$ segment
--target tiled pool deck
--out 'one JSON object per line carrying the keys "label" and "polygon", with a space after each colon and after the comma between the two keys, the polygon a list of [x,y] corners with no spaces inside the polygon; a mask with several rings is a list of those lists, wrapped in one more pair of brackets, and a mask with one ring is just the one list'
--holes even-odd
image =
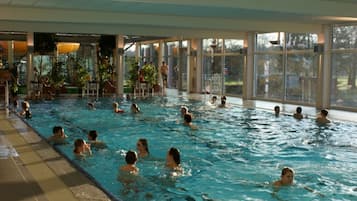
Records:
{"label": "tiled pool deck", "polygon": [[[31,129],[16,115],[5,110],[0,110],[0,200],[9,201],[70,201],[101,201],[110,200],[110,198],[82,173],[74,167]],[[239,98],[228,97],[227,102],[233,105],[238,105],[251,108],[259,108],[272,111],[275,105],[279,105],[283,113],[290,114],[294,112],[297,105],[293,105],[262,101],[243,101]],[[357,121],[357,113],[331,110],[329,115],[332,120]],[[176,96],[181,95],[191,99],[209,100],[210,95],[192,94],[188,95],[175,92],[168,92],[168,95],[172,95]],[[314,107],[309,107],[303,106],[303,113],[310,118],[314,118],[317,111]]]}
{"label": "tiled pool deck", "polygon": [[77,170],[65,159],[59,154],[20,119],[15,115],[7,112],[1,109],[0,114],[0,200],[9,201],[89,201],[98,201],[111,200],[99,189],[83,174]]}

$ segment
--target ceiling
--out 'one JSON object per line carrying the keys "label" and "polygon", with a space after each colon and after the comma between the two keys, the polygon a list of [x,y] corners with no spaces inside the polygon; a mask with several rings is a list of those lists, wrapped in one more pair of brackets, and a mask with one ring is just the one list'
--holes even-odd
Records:
{"label": "ceiling", "polygon": [[44,32],[79,33],[114,34],[177,37],[244,37],[246,31],[263,32],[279,31],[302,32],[321,32],[322,24],[345,23],[357,22],[357,0],[65,0],[64,0],[0,0],[0,31],[21,31]]}

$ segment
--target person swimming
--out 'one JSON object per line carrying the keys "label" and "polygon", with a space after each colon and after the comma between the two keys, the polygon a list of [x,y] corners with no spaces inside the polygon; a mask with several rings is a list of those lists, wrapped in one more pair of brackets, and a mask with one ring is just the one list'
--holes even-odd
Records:
{"label": "person swimming", "polygon": [[87,138],[88,136],[88,142],[91,146],[92,147],[99,149],[102,149],[107,147],[105,143],[101,141],[97,140],[98,134],[96,130],[93,130],[89,131]]}
{"label": "person swimming", "polygon": [[275,116],[278,117],[279,117],[280,113],[280,107],[279,106],[275,106],[274,108]]}
{"label": "person swimming", "polygon": [[226,96],[222,96],[221,99],[221,103],[218,107],[222,108],[226,108],[227,107],[226,102],[227,99]]}
{"label": "person swimming", "polygon": [[180,152],[177,148],[173,147],[172,147],[168,150],[166,158],[166,166],[168,169],[173,171],[175,173],[171,176],[177,176],[178,174],[183,172],[183,170],[181,166],[181,161]]}
{"label": "person swimming", "polygon": [[192,122],[192,115],[188,113],[189,114],[185,114],[184,117],[184,123],[182,123],[186,126],[189,126],[190,128],[195,130],[198,129],[197,126],[195,126]]}
{"label": "person swimming", "polygon": [[213,96],[211,99],[210,103],[213,105],[215,105],[217,100],[217,96]]}
{"label": "person swimming", "polygon": [[135,151],[132,151],[130,150],[126,153],[125,160],[127,164],[120,167],[120,171],[128,172],[129,173],[134,175],[138,175],[139,173],[139,168],[136,167],[136,163],[138,159],[137,154]]}
{"label": "person swimming", "polygon": [[148,147],[148,143],[147,139],[143,138],[141,138],[137,141],[136,148],[137,146],[138,156],[139,158],[143,158],[148,156],[150,152],[149,151]]}
{"label": "person swimming", "polygon": [[296,109],[296,113],[293,114],[293,116],[294,118],[299,120],[303,119],[302,110],[302,108],[301,107],[297,107]]}
{"label": "person swimming", "polygon": [[131,112],[135,114],[136,113],[140,113],[141,111],[139,107],[136,103],[133,103],[131,106]]}
{"label": "person swimming", "polygon": [[95,102],[88,102],[87,105],[88,109],[91,110],[95,110],[96,109],[95,106]]}
{"label": "person swimming", "polygon": [[187,106],[181,106],[180,111],[181,117],[183,118],[185,114],[188,114],[189,112],[189,110]]}
{"label": "person swimming", "polygon": [[323,109],[320,111],[321,112],[317,114],[316,121],[317,123],[322,124],[331,123],[331,121],[327,118],[328,112],[328,110],[327,109]]}
{"label": "person swimming", "polygon": [[82,157],[88,155],[92,155],[90,144],[88,144],[84,141],[86,140],[80,139],[76,139],[74,143],[74,148],[73,153],[77,156]]}
{"label": "person swimming", "polygon": [[124,113],[124,110],[119,108],[119,104],[117,102],[113,102],[112,106],[113,108],[114,113]]}
{"label": "person swimming", "polygon": [[54,126],[53,128],[53,132],[52,136],[49,137],[48,140],[50,143],[59,144],[65,144],[67,143],[66,139],[68,136],[64,133],[64,129],[60,126]]}
{"label": "person swimming", "polygon": [[290,167],[286,167],[282,169],[281,176],[280,180],[278,180],[273,183],[274,187],[279,188],[277,187],[285,186],[289,186],[293,184],[294,177],[294,173],[293,169],[289,168]]}

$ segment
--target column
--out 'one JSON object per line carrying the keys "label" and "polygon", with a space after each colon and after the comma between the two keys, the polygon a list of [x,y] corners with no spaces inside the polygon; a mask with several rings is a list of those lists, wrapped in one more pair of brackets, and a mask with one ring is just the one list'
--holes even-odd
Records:
{"label": "column", "polygon": [[14,42],[15,41],[12,40],[8,41],[8,59],[9,69],[11,69],[15,66],[13,66],[14,62]]}
{"label": "column", "polygon": [[186,75],[186,86],[187,84],[186,90],[187,94],[190,93],[191,87],[191,80],[190,82],[191,76],[191,69],[193,69],[193,58],[191,54],[192,54],[192,43],[189,39],[187,42],[187,56],[186,61],[187,59],[186,72],[187,72]]}
{"label": "column", "polygon": [[319,33],[318,38],[318,44],[314,49],[314,50],[317,54],[318,58],[318,83],[317,87],[316,106],[317,109],[329,108],[330,106],[330,100],[331,78],[331,55],[330,55],[332,39],[332,27],[329,25],[323,25],[323,29],[321,33]]}
{"label": "column", "polygon": [[27,61],[26,78],[27,96],[30,97],[31,95],[32,90],[31,87],[31,81],[33,78],[33,60],[34,42],[34,36],[33,32],[29,32],[28,34],[27,32]]}
{"label": "column", "polygon": [[122,96],[124,93],[124,64],[123,60],[124,50],[124,36],[122,35],[117,35],[116,38],[116,45],[115,54],[116,60],[115,58],[116,64],[116,95],[118,96]]}
{"label": "column", "polygon": [[6,110],[9,106],[9,81],[7,80],[5,80],[5,108]]}
{"label": "column", "polygon": [[196,51],[195,64],[195,71],[193,76],[195,77],[195,88],[194,92],[199,93],[203,92],[202,91],[202,84],[203,60],[203,54],[202,49],[203,45],[202,43],[202,39],[194,39],[193,42],[195,43],[193,43],[196,47]]}
{"label": "column", "polygon": [[253,98],[254,92],[254,59],[255,39],[255,33],[251,32],[248,32],[244,41],[244,46],[241,52],[244,56],[244,60],[243,79],[243,99],[246,100],[250,100]]}
{"label": "column", "polygon": [[178,79],[177,83],[178,81],[177,87],[178,91],[182,91],[182,71],[183,73],[182,68],[183,68],[182,63],[182,57],[183,53],[182,50],[183,52],[182,45],[182,40],[179,40],[178,53],[178,69],[177,76],[178,74]]}

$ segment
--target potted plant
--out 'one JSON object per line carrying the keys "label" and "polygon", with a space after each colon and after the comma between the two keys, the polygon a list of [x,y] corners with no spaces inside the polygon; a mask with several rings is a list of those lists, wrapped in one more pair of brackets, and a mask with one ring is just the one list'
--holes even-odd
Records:
{"label": "potted plant", "polygon": [[147,64],[143,66],[141,70],[144,77],[144,81],[146,82],[151,86],[149,87],[154,87],[155,84],[157,84],[157,71],[155,66],[151,63],[149,64]]}
{"label": "potted plant", "polygon": [[133,92],[135,88],[136,84],[136,83],[139,79],[139,75],[138,73],[139,67],[138,62],[135,61],[135,59],[130,59],[132,60],[128,61],[130,63],[130,67],[128,72],[129,76],[129,78],[127,82],[127,83],[129,87],[131,92]]}

